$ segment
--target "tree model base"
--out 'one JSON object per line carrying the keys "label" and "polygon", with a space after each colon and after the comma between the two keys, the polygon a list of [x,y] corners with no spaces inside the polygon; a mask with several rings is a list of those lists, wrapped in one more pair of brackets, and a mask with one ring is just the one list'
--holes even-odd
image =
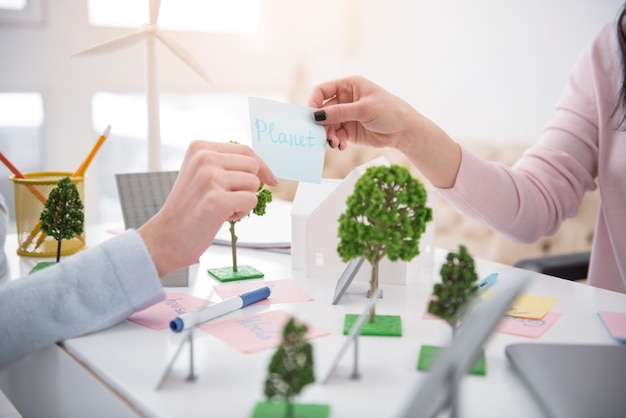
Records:
{"label": "tree model base", "polygon": [[[433,346],[429,345],[422,345],[420,351],[417,369],[421,371],[429,371],[441,351],[443,351],[444,347]],[[475,375],[479,375],[483,376],[486,375],[486,360],[484,350],[481,351],[469,373]]]}
{"label": "tree model base", "polygon": [[[376,315],[376,321],[372,323],[367,319],[361,328],[360,335],[387,336],[402,336],[402,330],[401,317],[394,315]],[[343,334],[348,335],[354,324],[360,316],[356,314],[346,314],[344,324]]]}
{"label": "tree model base", "polygon": [[[330,415],[330,406],[323,404],[305,404],[293,403],[293,417],[296,418],[319,418],[328,418]],[[265,418],[286,417],[286,402],[276,402],[268,401],[266,402],[258,402],[256,405],[252,415],[253,418]]]}
{"label": "tree model base", "polygon": [[30,271],[29,274],[31,274],[48,267],[56,264],[56,262],[54,261],[47,261],[43,262],[40,262],[35,265]]}
{"label": "tree model base", "polygon": [[248,265],[237,266],[238,271],[234,272],[232,267],[212,268],[207,270],[209,274],[218,280],[222,282],[238,281],[243,280],[259,278],[264,278],[264,273]]}

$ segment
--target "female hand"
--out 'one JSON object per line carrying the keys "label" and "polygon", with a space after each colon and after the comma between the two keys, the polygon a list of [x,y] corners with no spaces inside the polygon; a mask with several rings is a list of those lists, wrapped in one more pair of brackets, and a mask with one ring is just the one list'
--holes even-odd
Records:
{"label": "female hand", "polygon": [[405,101],[393,95],[372,82],[360,76],[353,76],[323,83],[315,87],[309,102],[309,106],[321,109],[315,112],[316,122],[325,126],[328,141],[332,148],[336,147],[342,150],[346,148],[348,142],[359,143],[376,147],[400,147],[403,138],[420,128],[415,125],[421,118],[420,114]]}
{"label": "female hand", "polygon": [[257,205],[256,193],[261,181],[271,186],[277,185],[277,181],[265,163],[247,146],[231,143],[215,143],[203,141],[195,141],[189,147],[173,188],[160,211],[137,231],[144,240],[152,257],[160,277],[174,270],[194,263],[212,242],[215,236],[225,221],[242,219]]}
{"label": "female hand", "polygon": [[317,123],[324,125],[329,145],[343,150],[351,142],[377,147],[393,147],[404,153],[415,166],[437,187],[446,188],[454,186],[461,161],[461,148],[441,128],[418,112],[406,102],[383,89],[374,83],[360,76],[353,76],[324,83],[315,87],[308,105],[319,109],[314,114]]}

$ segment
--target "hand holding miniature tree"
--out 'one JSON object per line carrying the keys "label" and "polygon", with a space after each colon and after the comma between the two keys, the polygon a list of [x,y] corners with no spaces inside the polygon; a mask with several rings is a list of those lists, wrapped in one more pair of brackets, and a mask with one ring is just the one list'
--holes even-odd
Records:
{"label": "hand holding miniature tree", "polygon": [[[263,188],[265,183],[261,182],[257,191],[257,197],[258,201],[255,207],[252,211],[252,213],[258,216],[262,216],[265,215],[267,206],[272,200],[272,194],[270,190]],[[237,252],[236,243],[238,239],[235,233],[235,224],[240,220],[229,220],[229,229],[231,237],[232,266],[233,273],[238,271],[237,262]]]}
{"label": "hand holding miniature tree", "polygon": [[58,243],[56,261],[59,263],[63,239],[71,239],[75,234],[79,235],[83,233],[84,223],[84,207],[82,202],[76,185],[72,183],[70,177],[66,177],[61,179],[56,187],[51,190],[40,217],[41,223],[41,228],[47,235],[56,239]]}
{"label": "hand holding miniature tree", "polygon": [[301,392],[305,386],[315,381],[314,373],[312,345],[303,339],[308,329],[306,325],[298,325],[292,316],[283,328],[281,344],[273,356],[268,368],[268,375],[265,381],[265,394],[268,399],[275,400],[283,400],[286,404],[286,417],[293,417],[293,406],[292,399]]}
{"label": "hand holding miniature tree", "polygon": [[[427,194],[423,184],[412,176],[407,168],[398,165],[369,167],[355,184],[353,194],[348,197],[346,211],[340,216],[338,233],[340,241],[336,250],[344,262],[359,257],[364,256],[372,266],[369,294],[373,296],[378,288],[379,261],[386,256],[392,261],[400,260],[409,261],[419,254],[419,240],[426,227],[426,223],[432,220],[432,210],[426,206]],[[370,323],[375,322],[375,306],[370,313]]]}
{"label": "hand holding miniature tree", "polygon": [[430,301],[428,307],[428,312],[446,321],[452,327],[453,335],[455,335],[469,300],[477,291],[475,283],[477,279],[477,275],[475,271],[474,260],[467,250],[466,246],[460,245],[457,253],[450,252],[447,256],[447,261],[442,267],[440,271],[442,282],[435,284],[433,293],[436,299]]}

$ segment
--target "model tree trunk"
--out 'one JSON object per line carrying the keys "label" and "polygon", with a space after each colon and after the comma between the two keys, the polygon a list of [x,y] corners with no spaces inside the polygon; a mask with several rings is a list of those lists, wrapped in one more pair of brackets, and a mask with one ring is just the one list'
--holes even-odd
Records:
{"label": "model tree trunk", "polygon": [[[371,264],[372,268],[370,283],[370,297],[376,297],[376,293],[378,289],[379,264],[379,262],[376,262]],[[374,303],[370,311],[370,317],[369,319],[370,323],[374,323],[376,319],[376,312],[375,305]]]}
{"label": "model tree trunk", "polygon": [[60,260],[61,251],[62,247],[62,238],[59,238],[57,241],[57,249],[56,262],[58,263]]}
{"label": "model tree trunk", "polygon": [[236,243],[238,238],[235,233],[235,225],[237,221],[231,221],[233,220],[229,221],[228,221],[230,225],[231,242],[232,260],[232,268],[233,272],[237,272],[238,271],[237,266],[237,256]]}
{"label": "model tree trunk", "polygon": [[[263,189],[265,183],[261,182],[257,191],[257,204],[251,212],[259,217],[265,215],[267,205],[272,201],[272,192],[266,189]],[[229,229],[231,237],[232,265],[232,273],[238,273],[237,260],[237,247],[236,245],[238,238],[235,233],[235,224],[240,220],[229,220]]]}

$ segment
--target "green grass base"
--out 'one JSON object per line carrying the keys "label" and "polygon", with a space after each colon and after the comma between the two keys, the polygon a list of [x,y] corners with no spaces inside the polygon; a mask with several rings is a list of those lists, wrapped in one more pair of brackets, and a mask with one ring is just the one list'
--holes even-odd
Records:
{"label": "green grass base", "polygon": [[56,264],[56,261],[47,261],[43,262],[40,262],[35,265],[30,271],[29,274],[31,274],[48,267],[53,265]]}
{"label": "green grass base", "polygon": [[[401,317],[394,315],[376,315],[376,320],[373,324],[369,322],[369,316],[361,328],[360,335],[381,336],[402,336],[402,330]],[[352,327],[359,317],[357,314],[346,314],[344,322],[344,327],[343,334],[348,335]]]}
{"label": "green grass base", "polygon": [[216,268],[211,268],[207,270],[210,275],[214,277],[218,280],[222,282],[238,281],[243,280],[259,278],[264,278],[264,273],[250,266],[246,265],[238,266],[237,265],[238,271],[236,272],[233,271],[232,266],[228,267]]}
{"label": "green grass base", "polygon": [[[421,371],[429,371],[439,354],[445,347],[441,347],[428,345],[422,345],[420,351],[417,369]],[[473,366],[470,370],[470,374],[483,376],[486,375],[486,360],[484,350],[481,349],[481,351]]]}
{"label": "green grass base", "polygon": [[[293,418],[328,418],[330,415],[330,406],[322,404],[305,404],[293,403]],[[258,402],[256,405],[251,418],[275,418],[286,417],[286,402],[269,402]]]}

